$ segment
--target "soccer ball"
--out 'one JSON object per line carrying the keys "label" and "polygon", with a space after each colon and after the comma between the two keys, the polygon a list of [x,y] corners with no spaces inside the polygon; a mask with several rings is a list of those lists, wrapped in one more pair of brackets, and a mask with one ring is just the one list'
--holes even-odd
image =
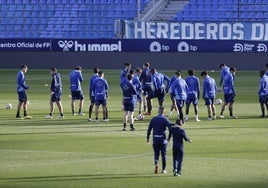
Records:
{"label": "soccer ball", "polygon": [[7,103],[9,104],[6,104],[6,109],[11,109],[12,108],[12,104],[11,103]]}
{"label": "soccer ball", "polygon": [[140,113],[137,119],[140,121],[143,120],[144,116],[141,114]]}
{"label": "soccer ball", "polygon": [[222,100],[221,99],[217,99],[216,102],[217,105],[221,105],[222,104]]}

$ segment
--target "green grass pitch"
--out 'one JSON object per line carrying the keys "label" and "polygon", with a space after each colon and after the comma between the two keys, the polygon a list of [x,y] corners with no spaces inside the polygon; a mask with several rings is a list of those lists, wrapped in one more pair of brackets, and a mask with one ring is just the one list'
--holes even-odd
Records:
{"label": "green grass pitch", "polygon": [[[27,93],[30,103],[28,114],[34,118],[30,120],[19,120],[15,119],[17,101],[16,86],[16,75],[18,70],[10,69],[1,69],[0,75],[0,187],[46,187],[87,187],[114,188],[125,187],[132,188],[189,187],[193,188],[208,187],[224,188],[229,187],[268,187],[268,118],[259,119],[260,111],[257,92],[259,81],[259,72],[237,72],[236,85],[237,94],[234,106],[234,113],[239,119],[227,119],[211,121],[207,121],[207,111],[201,98],[199,105],[199,115],[202,122],[194,122],[193,108],[190,109],[190,119],[184,127],[189,137],[193,140],[192,144],[185,144],[185,152],[182,175],[181,177],[173,177],[172,172],[171,143],[168,147],[168,174],[154,174],[153,153],[151,145],[146,145],[146,131],[150,117],[146,116],[144,120],[135,122],[136,132],[122,131],[122,121],[123,113],[121,109],[121,99],[122,95],[119,85],[119,78],[120,70],[103,70],[110,86],[108,104],[110,122],[106,123],[101,122],[97,123],[87,121],[89,101],[88,94],[88,79],[92,74],[92,70],[83,70],[84,81],[82,85],[85,96],[84,112],[87,116],[71,116],[68,75],[71,70],[59,70],[62,76],[64,93],[62,97],[65,119],[44,119],[49,111],[49,104],[50,94],[49,87],[51,80],[49,70],[29,70],[25,77],[30,88]],[[219,84],[219,71],[209,72]],[[164,102],[168,113],[170,104],[169,94]],[[156,115],[157,101],[153,100],[153,116]],[[7,103],[13,104],[13,108],[9,110],[4,108]],[[161,71],[171,76],[174,71]],[[222,93],[218,93],[217,98],[223,99]],[[175,112],[170,121],[176,121]],[[217,116],[221,108],[217,104]],[[58,111],[56,107],[54,117],[58,116]],[[228,110],[224,113],[228,117]],[[185,70],[182,77],[186,76]],[[196,74],[200,76],[200,70]]]}

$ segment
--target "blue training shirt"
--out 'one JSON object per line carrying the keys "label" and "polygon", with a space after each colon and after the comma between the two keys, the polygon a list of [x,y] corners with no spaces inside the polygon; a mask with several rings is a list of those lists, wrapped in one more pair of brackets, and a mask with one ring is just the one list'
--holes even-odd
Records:
{"label": "blue training shirt", "polygon": [[171,134],[169,136],[169,140],[172,136],[173,138],[173,146],[174,148],[183,146],[183,140],[184,140],[188,142],[191,140],[187,137],[186,133],[182,127],[176,124],[171,126]]}
{"label": "blue training shirt", "polygon": [[152,129],[153,131],[153,144],[163,144],[167,142],[166,135],[166,129],[170,130],[171,125],[170,122],[164,115],[160,114],[160,115],[153,117],[149,124],[147,132],[147,140],[149,140]]}
{"label": "blue training shirt", "polygon": [[103,78],[99,77],[95,79],[93,83],[93,87],[94,95],[96,100],[103,100],[107,98],[108,94],[108,84],[106,80]]}
{"label": "blue training shirt", "polygon": [[235,78],[233,74],[229,73],[224,77],[223,88],[224,95],[225,94],[231,94],[231,93],[235,94],[234,85],[234,78]]}
{"label": "blue training shirt", "polygon": [[[171,79],[167,76],[161,73],[157,72],[156,72],[152,75],[152,79],[153,87],[155,90],[166,89],[164,88],[167,86],[168,87],[170,80]],[[166,81],[166,86],[165,85],[165,83]]]}
{"label": "blue training shirt", "polygon": [[230,74],[230,68],[227,66],[223,66],[225,67],[221,70],[221,74],[220,85],[221,87],[223,80],[224,82],[224,78],[229,72]]}
{"label": "blue training shirt", "polygon": [[121,83],[123,79],[126,78],[129,73],[130,70],[128,69],[123,69],[120,74],[120,81]]}
{"label": "blue training shirt", "polygon": [[199,78],[198,78],[195,76],[189,76],[185,78],[185,80],[188,86],[187,94],[187,98],[192,99],[199,98],[200,94],[200,83]]}
{"label": "blue training shirt", "polygon": [[70,75],[70,90],[73,91],[80,91],[82,90],[81,86],[82,80],[83,82],[83,77],[81,71],[77,70],[75,70],[71,72]]}
{"label": "blue training shirt", "polygon": [[186,100],[187,96],[188,85],[187,84],[185,80],[180,77],[176,77],[178,78],[172,83],[170,87],[170,91],[172,96],[175,97],[176,100]]}
{"label": "blue training shirt", "polygon": [[264,75],[263,75],[260,80],[259,89],[258,94],[262,96],[267,95],[268,95],[268,76]]}
{"label": "blue training shirt", "polygon": [[143,87],[147,86],[151,87],[152,83],[151,75],[150,70],[149,68],[145,68],[147,69],[143,69],[141,74],[140,79],[141,82]]}
{"label": "blue training shirt", "polygon": [[89,95],[93,97],[94,97],[93,83],[95,80],[95,79],[99,77],[97,72],[96,74],[92,75],[89,82],[90,83],[89,86]]}
{"label": "blue training shirt", "polygon": [[176,75],[173,75],[170,80],[168,87],[169,91],[170,89],[171,84],[176,80],[176,77],[177,79]]}
{"label": "blue training shirt", "polygon": [[141,83],[139,79],[139,76],[136,74],[134,74],[133,77],[132,81],[134,82],[132,82],[133,84],[136,88],[137,94],[140,94],[142,91],[142,87]]}
{"label": "blue training shirt", "polygon": [[211,77],[207,75],[204,80],[203,85],[203,98],[214,98],[216,97],[216,93],[217,87],[215,80]]}
{"label": "blue training shirt", "polygon": [[28,85],[27,87],[24,74],[22,71],[19,71],[17,75],[17,92],[21,92],[26,90],[27,88],[28,90]]}
{"label": "blue training shirt", "polygon": [[128,81],[125,81],[121,83],[120,86],[123,92],[124,102],[130,102],[135,103],[137,93],[136,88],[133,83],[132,83]]}
{"label": "blue training shirt", "polygon": [[61,77],[59,73],[56,73],[52,75],[52,79],[51,86],[50,90],[57,93],[62,92],[62,84]]}

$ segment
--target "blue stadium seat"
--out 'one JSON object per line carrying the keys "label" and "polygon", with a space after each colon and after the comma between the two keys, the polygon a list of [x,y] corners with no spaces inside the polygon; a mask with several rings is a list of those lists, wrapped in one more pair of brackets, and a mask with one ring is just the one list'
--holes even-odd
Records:
{"label": "blue stadium seat", "polygon": [[84,4],[86,2],[83,0],[77,0],[77,4]]}
{"label": "blue stadium seat", "polygon": [[61,4],[69,4],[70,2],[70,0],[62,0]]}
{"label": "blue stadium seat", "polygon": [[7,0],[6,4],[7,3],[8,4],[12,4],[10,5],[15,4],[15,0]]}
{"label": "blue stadium seat", "polygon": [[6,16],[6,12],[4,11],[0,11],[0,18],[5,18]]}
{"label": "blue stadium seat", "polygon": [[23,4],[23,0],[15,0],[15,2],[13,3],[18,4]]}
{"label": "blue stadium seat", "polygon": [[219,0],[212,0],[211,3],[212,4],[218,4],[219,2]]}
{"label": "blue stadium seat", "polygon": [[6,25],[4,24],[0,24],[0,32],[3,32],[4,31],[5,33],[6,29]]}
{"label": "blue stadium seat", "polygon": [[13,18],[15,16],[15,12],[14,11],[10,11],[8,12],[7,13],[7,17]]}

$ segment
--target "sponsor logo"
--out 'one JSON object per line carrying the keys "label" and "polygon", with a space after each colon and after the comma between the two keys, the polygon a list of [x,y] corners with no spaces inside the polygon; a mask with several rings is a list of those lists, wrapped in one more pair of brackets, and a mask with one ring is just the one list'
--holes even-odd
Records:
{"label": "sponsor logo", "polygon": [[150,46],[150,52],[161,52],[161,44],[159,42],[155,41],[151,43]]}
{"label": "sponsor logo", "polygon": [[63,49],[63,51],[66,51],[64,52],[69,51],[69,49],[73,47],[74,43],[73,41],[66,41],[68,40],[62,41],[62,40],[58,42],[59,47]]}
{"label": "sponsor logo", "polygon": [[188,43],[183,41],[184,42],[181,42],[179,43],[177,48],[178,50],[178,52],[189,52],[189,44]]}
{"label": "sponsor logo", "polygon": [[71,48],[72,50],[77,52],[79,51],[83,52],[88,51],[97,51],[95,52],[103,51],[107,52],[111,51],[116,51],[121,52],[122,50],[122,48],[121,41],[118,41],[118,43],[111,44],[91,43],[79,43],[79,41],[74,40],[76,41],[69,40],[71,41],[63,40],[65,41],[61,40],[58,43],[59,47],[63,49],[63,51],[70,51]]}
{"label": "sponsor logo", "polygon": [[235,45],[233,47],[233,51],[236,52],[243,52],[243,45],[239,43],[235,43]]}
{"label": "sponsor logo", "polygon": [[259,43],[257,46],[257,52],[267,52],[267,45],[262,43]]}
{"label": "sponsor logo", "polygon": [[167,45],[160,44],[159,42],[155,41],[153,41],[150,45],[150,50],[149,48],[150,52],[160,52],[164,51],[165,52],[169,51],[170,47]]}
{"label": "sponsor logo", "polygon": [[235,45],[233,47],[233,51],[236,52],[254,52],[254,49],[255,45],[253,44],[244,43],[244,44],[239,43],[235,43]]}

